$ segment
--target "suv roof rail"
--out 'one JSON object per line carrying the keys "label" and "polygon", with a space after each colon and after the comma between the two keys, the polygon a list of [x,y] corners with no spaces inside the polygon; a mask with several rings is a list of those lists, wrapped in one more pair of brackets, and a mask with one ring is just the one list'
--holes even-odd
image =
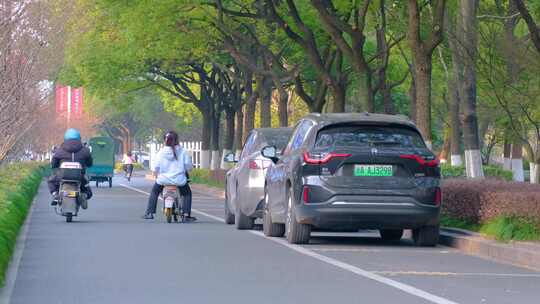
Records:
{"label": "suv roof rail", "polygon": [[405,115],[401,114],[396,114],[396,117],[398,117],[405,120],[410,121],[411,121],[409,117]]}

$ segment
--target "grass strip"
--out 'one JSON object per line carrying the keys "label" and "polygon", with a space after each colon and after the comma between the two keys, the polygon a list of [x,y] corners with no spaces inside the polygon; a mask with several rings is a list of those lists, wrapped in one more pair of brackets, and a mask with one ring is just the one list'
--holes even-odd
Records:
{"label": "grass strip", "polygon": [[442,214],[440,221],[442,226],[452,228],[458,228],[481,233],[488,237],[495,239],[502,242],[515,241],[540,241],[540,221],[521,217],[511,216],[500,216],[483,223],[475,223],[462,219],[456,218]]}
{"label": "grass strip", "polygon": [[189,173],[191,182],[197,184],[203,184],[208,186],[217,188],[224,189],[225,185],[224,182],[213,179],[211,175],[210,170],[204,169],[194,169]]}
{"label": "grass strip", "polygon": [[0,170],[0,286],[4,286],[5,273],[11,258],[19,231],[25,219],[43,176],[45,172],[42,165],[38,163],[17,163],[1,167]]}

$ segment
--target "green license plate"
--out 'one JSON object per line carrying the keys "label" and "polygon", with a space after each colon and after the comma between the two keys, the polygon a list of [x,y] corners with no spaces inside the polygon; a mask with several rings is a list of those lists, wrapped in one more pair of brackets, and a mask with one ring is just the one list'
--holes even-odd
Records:
{"label": "green license plate", "polygon": [[393,169],[392,165],[355,165],[354,170],[354,176],[363,176],[384,177],[393,176]]}

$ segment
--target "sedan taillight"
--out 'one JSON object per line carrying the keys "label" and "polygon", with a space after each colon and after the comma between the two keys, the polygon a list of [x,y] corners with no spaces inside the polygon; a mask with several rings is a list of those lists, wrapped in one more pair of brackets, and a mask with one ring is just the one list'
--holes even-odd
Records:
{"label": "sedan taillight", "polygon": [[249,169],[255,170],[259,170],[266,169],[270,167],[272,163],[270,160],[250,160],[248,165]]}

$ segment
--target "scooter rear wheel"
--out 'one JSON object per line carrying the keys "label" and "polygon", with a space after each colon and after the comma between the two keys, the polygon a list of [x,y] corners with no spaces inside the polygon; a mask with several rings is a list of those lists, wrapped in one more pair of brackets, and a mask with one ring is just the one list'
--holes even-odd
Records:
{"label": "scooter rear wheel", "polygon": [[72,222],[72,215],[73,217],[72,213],[68,213],[64,216],[66,217],[66,222]]}
{"label": "scooter rear wheel", "polygon": [[165,208],[165,215],[167,222],[167,223],[171,223],[172,221],[172,208]]}

